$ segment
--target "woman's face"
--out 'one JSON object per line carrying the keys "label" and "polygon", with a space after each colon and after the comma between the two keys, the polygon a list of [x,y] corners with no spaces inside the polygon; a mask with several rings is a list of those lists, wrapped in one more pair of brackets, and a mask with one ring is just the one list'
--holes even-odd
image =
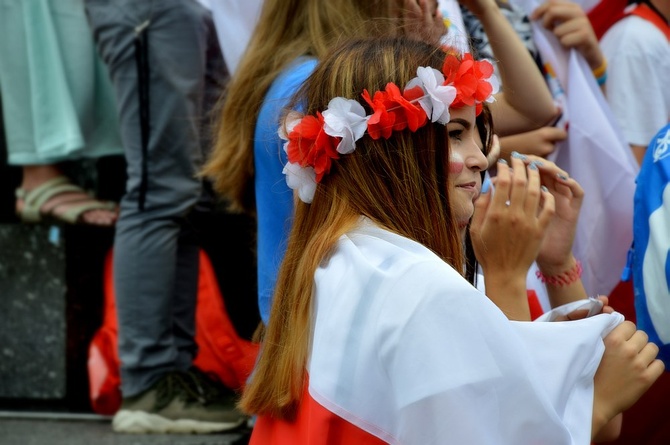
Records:
{"label": "woman's face", "polygon": [[475,117],[475,106],[450,109],[451,118],[447,125],[450,145],[449,173],[452,203],[452,209],[463,235],[474,212],[474,200],[479,196],[481,188],[481,172],[487,168],[488,162],[481,149],[482,143],[477,130]]}

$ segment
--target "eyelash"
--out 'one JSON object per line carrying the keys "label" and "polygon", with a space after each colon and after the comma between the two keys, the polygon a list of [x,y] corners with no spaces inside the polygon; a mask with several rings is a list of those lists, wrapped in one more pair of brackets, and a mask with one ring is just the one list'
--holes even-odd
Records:
{"label": "eyelash", "polygon": [[457,129],[459,130],[452,130],[448,132],[449,138],[451,139],[455,139],[460,141],[463,134],[463,130],[461,129]]}

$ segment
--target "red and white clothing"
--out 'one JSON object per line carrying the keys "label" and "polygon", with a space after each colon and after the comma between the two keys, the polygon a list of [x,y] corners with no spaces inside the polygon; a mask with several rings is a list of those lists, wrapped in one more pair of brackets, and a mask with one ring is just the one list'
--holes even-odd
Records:
{"label": "red and white clothing", "polygon": [[378,227],[363,218],[360,227],[341,237],[333,254],[319,268],[315,275],[315,293],[311,348],[307,367],[308,379],[296,422],[289,423],[261,416],[257,421],[250,444],[306,444],[315,445],[356,444],[515,444],[589,444],[590,438],[594,375],[604,349],[602,337],[623,320],[620,314],[600,315],[585,320],[563,323],[512,322],[486,297],[426,247]]}

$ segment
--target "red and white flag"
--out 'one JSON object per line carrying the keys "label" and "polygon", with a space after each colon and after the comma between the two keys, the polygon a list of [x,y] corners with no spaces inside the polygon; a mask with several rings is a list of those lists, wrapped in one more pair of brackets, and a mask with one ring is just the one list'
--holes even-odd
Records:
{"label": "red and white flag", "polygon": [[251,440],[252,445],[436,444],[559,445],[590,443],[593,399],[593,377],[604,349],[602,337],[624,319],[620,314],[604,314],[573,322],[510,322],[490,300],[426,247],[367,222],[341,238],[334,253],[316,270],[311,347],[307,368],[308,377],[296,421],[284,422],[259,416]]}

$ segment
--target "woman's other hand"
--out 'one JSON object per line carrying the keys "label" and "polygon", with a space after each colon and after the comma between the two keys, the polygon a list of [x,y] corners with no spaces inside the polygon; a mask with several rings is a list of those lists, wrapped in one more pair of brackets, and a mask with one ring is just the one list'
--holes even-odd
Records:
{"label": "woman's other hand", "polygon": [[605,350],[598,369],[594,378],[595,383],[592,436],[596,436],[603,426],[620,413],[633,405],[664,371],[663,362],[657,359],[658,347],[649,341],[646,333],[637,329],[631,321],[625,321],[614,329],[604,340]]}

